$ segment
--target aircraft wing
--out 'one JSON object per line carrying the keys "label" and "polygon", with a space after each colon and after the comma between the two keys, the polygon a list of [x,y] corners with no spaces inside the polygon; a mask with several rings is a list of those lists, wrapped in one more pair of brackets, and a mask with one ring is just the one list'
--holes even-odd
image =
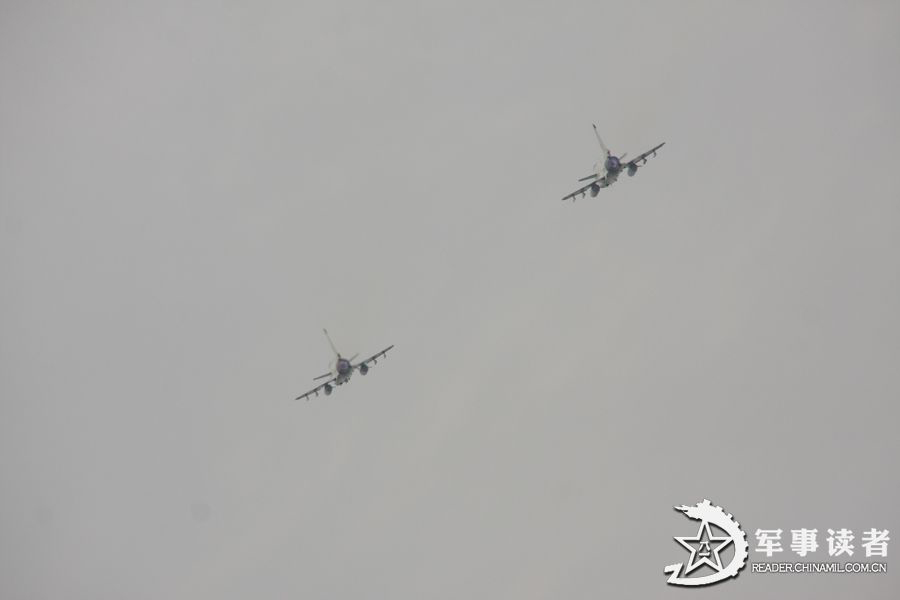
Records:
{"label": "aircraft wing", "polygon": [[295,398],[295,400],[308,399],[313,395],[318,396],[319,392],[327,385],[334,383],[337,378],[333,377],[324,383],[323,383],[303,394]]}
{"label": "aircraft wing", "polygon": [[364,365],[368,366],[368,363],[376,364],[378,359],[386,356],[387,352],[391,350],[395,346],[393,345],[388,347],[366,359],[352,366],[356,369]]}
{"label": "aircraft wing", "polygon": [[588,184],[569,194],[562,198],[562,202],[569,199],[575,200],[576,196],[580,195],[584,196],[591,187],[596,184],[603,188],[608,186],[609,182],[606,175]]}
{"label": "aircraft wing", "polygon": [[656,153],[661,147],[665,145],[665,142],[663,142],[651,149],[635,157],[629,161],[625,165],[626,167],[631,165],[638,166],[639,162],[643,163],[647,162],[648,157],[655,156]]}

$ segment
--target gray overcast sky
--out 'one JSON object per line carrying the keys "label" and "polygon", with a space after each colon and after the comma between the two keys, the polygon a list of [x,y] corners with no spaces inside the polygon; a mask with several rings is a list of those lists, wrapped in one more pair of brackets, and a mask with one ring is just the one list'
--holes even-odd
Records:
{"label": "gray overcast sky", "polygon": [[[670,507],[709,498],[735,514],[752,539],[755,528],[890,528],[897,539],[900,306],[900,6],[897,2],[455,3],[18,2],[0,2],[0,593],[5,598],[660,598],[684,592],[665,586],[664,566],[687,558],[671,538],[695,527]],[[896,598],[900,590],[893,541],[887,576],[775,576],[749,573],[703,592],[713,597]],[[633,155],[663,140],[669,144],[637,176],[576,204],[559,202],[598,157],[590,123],[597,122],[610,148]],[[330,360],[323,325],[343,352],[367,354],[396,343],[392,356],[327,399],[293,403]]]}

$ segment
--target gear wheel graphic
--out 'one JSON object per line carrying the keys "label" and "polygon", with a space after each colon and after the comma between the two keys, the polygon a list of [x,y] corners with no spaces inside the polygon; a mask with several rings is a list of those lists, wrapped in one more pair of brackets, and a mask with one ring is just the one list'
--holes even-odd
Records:
{"label": "gear wheel graphic", "polygon": [[709,500],[705,499],[693,506],[684,506],[674,507],[690,519],[701,521],[703,525],[709,524],[717,526],[729,535],[734,545],[734,554],[730,562],[718,572],[700,577],[687,577],[683,575],[684,563],[679,563],[666,566],[663,572],[672,574],[666,582],[673,585],[690,586],[702,586],[724,580],[730,577],[734,578],[745,565],[748,557],[748,546],[745,533],[730,513],[726,513],[720,506],[714,506]]}

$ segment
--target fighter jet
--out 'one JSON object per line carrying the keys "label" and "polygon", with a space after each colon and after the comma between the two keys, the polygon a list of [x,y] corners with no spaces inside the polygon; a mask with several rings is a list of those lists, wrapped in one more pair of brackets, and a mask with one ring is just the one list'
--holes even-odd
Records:
{"label": "fighter jet", "polygon": [[595,197],[601,189],[607,187],[616,181],[619,175],[623,170],[627,170],[628,176],[633,176],[639,167],[646,163],[648,158],[656,155],[656,153],[666,142],[661,143],[653,148],[626,162],[624,160],[626,154],[617,157],[611,153],[604,143],[598,132],[596,125],[593,125],[594,132],[605,156],[602,160],[595,164],[595,173],[578,180],[591,182],[561,199],[564,201],[570,199],[574,201],[579,194],[583,197],[590,190],[591,197]]}
{"label": "fighter jet", "polygon": [[325,395],[330,395],[334,387],[348,382],[355,371],[359,371],[361,375],[366,375],[370,368],[369,364],[377,364],[377,360],[385,356],[394,346],[390,346],[361,362],[353,364],[358,354],[348,359],[343,357],[336,349],[327,331],[323,330],[335,357],[329,372],[314,378],[314,380],[328,379],[313,389],[299,396],[294,400],[307,399],[313,395],[318,396],[319,392],[323,391]]}

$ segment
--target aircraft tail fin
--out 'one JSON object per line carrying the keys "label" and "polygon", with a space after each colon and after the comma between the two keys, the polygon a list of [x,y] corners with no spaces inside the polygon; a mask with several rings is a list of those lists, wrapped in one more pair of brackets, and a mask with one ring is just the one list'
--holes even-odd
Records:
{"label": "aircraft tail fin", "polygon": [[611,153],[603,141],[595,124],[592,124],[595,135],[602,149],[608,157]]}
{"label": "aircraft tail fin", "polygon": [[323,331],[327,339],[332,350],[337,357],[341,357],[339,353],[336,349],[334,344],[333,343],[327,330],[323,328]]}

